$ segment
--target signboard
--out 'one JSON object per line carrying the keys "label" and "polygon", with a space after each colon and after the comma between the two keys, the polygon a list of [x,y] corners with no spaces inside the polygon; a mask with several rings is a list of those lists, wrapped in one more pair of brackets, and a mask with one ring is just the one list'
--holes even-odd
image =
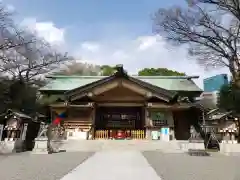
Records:
{"label": "signboard", "polygon": [[169,128],[161,128],[161,140],[165,141],[169,141]]}
{"label": "signboard", "polygon": [[161,135],[165,133],[165,128],[161,128]]}
{"label": "signboard", "polygon": [[159,133],[157,132],[159,131],[153,131],[151,132],[152,140],[158,140]]}
{"label": "signboard", "polygon": [[169,128],[161,128],[161,134],[165,135],[169,135]]}
{"label": "signboard", "polygon": [[165,128],[164,130],[165,134],[164,132],[165,135],[169,135],[169,128]]}
{"label": "signboard", "polygon": [[165,118],[165,114],[162,112],[157,112],[153,111],[152,113],[151,111],[151,119],[154,120],[164,120]]}

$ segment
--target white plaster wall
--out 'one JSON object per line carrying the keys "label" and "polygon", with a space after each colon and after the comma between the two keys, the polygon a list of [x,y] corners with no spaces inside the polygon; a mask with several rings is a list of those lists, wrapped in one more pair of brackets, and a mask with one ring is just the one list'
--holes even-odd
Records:
{"label": "white plaster wall", "polygon": [[[67,139],[82,139],[86,140],[87,138],[87,132],[80,131],[77,129],[73,130],[67,130]],[[70,133],[72,133],[72,136],[70,136]]]}

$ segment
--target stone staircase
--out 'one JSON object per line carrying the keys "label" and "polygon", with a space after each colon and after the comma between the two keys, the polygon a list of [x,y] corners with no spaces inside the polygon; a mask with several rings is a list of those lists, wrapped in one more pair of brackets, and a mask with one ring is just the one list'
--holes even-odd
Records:
{"label": "stone staircase", "polygon": [[60,149],[64,149],[68,152],[83,151],[88,151],[93,152],[97,151],[118,150],[120,151],[125,150],[130,150],[147,151],[151,151],[156,150],[167,153],[183,153],[184,151],[180,149],[180,144],[176,141],[164,142],[160,141],[142,140],[69,140],[65,141],[62,148]]}

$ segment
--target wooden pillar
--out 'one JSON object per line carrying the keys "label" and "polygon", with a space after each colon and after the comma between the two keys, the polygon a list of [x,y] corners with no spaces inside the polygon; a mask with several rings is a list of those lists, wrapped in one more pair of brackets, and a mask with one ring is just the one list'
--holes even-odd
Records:
{"label": "wooden pillar", "polygon": [[27,129],[28,125],[27,123],[24,123],[23,129],[21,133],[21,137],[20,137],[23,142],[26,138]]}
{"label": "wooden pillar", "polygon": [[[144,127],[146,126],[146,107],[142,107],[141,114],[141,122],[142,122],[141,126]],[[142,118],[143,118],[143,119],[142,120]]]}
{"label": "wooden pillar", "polygon": [[0,141],[2,141],[3,132],[4,128],[4,125],[0,124]]}
{"label": "wooden pillar", "polygon": [[13,141],[16,136],[16,130],[14,129],[15,130],[11,130],[10,142],[11,141]]}
{"label": "wooden pillar", "polygon": [[91,139],[94,139],[95,135],[95,124],[96,118],[95,120],[96,116],[96,105],[94,105],[92,111],[91,119],[92,117],[91,121],[92,119],[92,125],[93,127],[91,131],[91,137],[92,135]]}
{"label": "wooden pillar", "polygon": [[145,107],[144,106],[145,110],[145,126],[147,126],[146,131],[145,138],[150,140],[151,138],[152,140],[151,135],[151,130],[149,128],[150,123],[150,119],[149,116],[150,118],[150,113],[148,109]]}
{"label": "wooden pillar", "polygon": [[144,106],[145,115],[144,116],[145,120],[144,123],[145,121],[145,126],[148,126],[149,124],[149,117],[148,119],[149,115],[149,112],[147,108],[145,107]]}
{"label": "wooden pillar", "polygon": [[53,115],[54,117],[53,108],[51,108],[50,111],[51,112],[50,115],[51,122],[50,123],[54,122],[53,121],[53,117],[54,119]]}
{"label": "wooden pillar", "polygon": [[7,130],[7,135],[6,139],[9,140],[11,136],[11,131],[12,133],[11,129],[7,129],[6,132]]}

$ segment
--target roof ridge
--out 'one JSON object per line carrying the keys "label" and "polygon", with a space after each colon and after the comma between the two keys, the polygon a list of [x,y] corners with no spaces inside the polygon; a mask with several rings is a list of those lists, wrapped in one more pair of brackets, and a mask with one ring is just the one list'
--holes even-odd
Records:
{"label": "roof ridge", "polygon": [[78,75],[80,76],[76,75],[48,75],[50,76],[46,76],[46,78],[99,78],[102,77],[100,78],[109,77],[107,76],[84,76]]}
{"label": "roof ridge", "polygon": [[136,77],[140,79],[160,79],[158,78],[163,79],[188,79],[199,78],[199,76],[133,76],[131,77]]}
{"label": "roof ridge", "polygon": [[[129,75],[129,76],[140,79],[196,79],[200,77],[198,76],[141,76],[133,75]],[[46,78],[73,78],[90,79],[96,79],[105,78],[109,76],[88,76],[68,75],[70,76],[66,75],[67,76],[63,75],[48,75],[50,76],[46,76]]]}

